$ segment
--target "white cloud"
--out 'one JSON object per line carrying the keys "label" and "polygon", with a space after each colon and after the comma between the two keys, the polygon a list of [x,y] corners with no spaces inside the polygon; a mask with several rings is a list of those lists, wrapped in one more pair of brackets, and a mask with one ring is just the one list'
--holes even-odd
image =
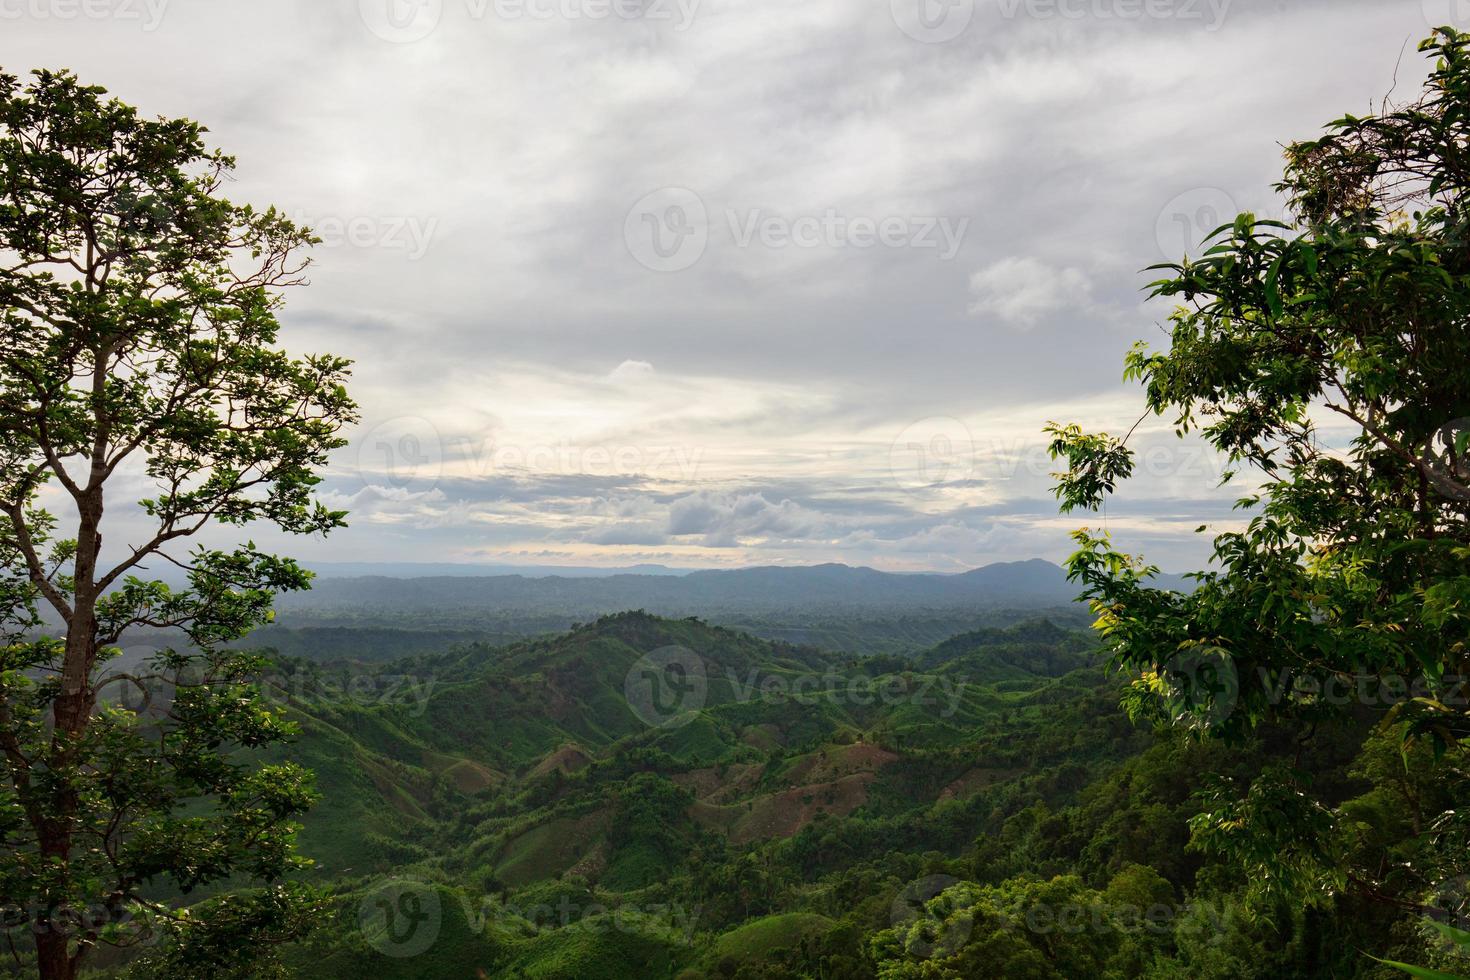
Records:
{"label": "white cloud", "polygon": [[1092,285],[1087,275],[1075,267],[1054,268],[1032,257],[1011,257],[983,268],[970,275],[969,286],[973,298],[968,309],[972,315],[992,316],[1010,325],[1026,328],[1034,326],[1043,317],[1066,312],[1081,312],[1092,306]]}
{"label": "white cloud", "polygon": [[608,376],[608,380],[615,384],[631,384],[646,381],[654,375],[654,367],[650,362],[630,359],[622,361]]}
{"label": "white cloud", "polygon": [[821,517],[790,500],[770,501],[762,494],[746,494],[730,495],[700,492],[677,500],[669,507],[668,534],[672,537],[702,535],[706,545],[714,547],[731,547],[748,538],[809,538]]}
{"label": "white cloud", "polygon": [[[339,455],[326,479],[358,515],[330,540],[281,543],[294,553],[358,559],[547,556],[569,561],[666,560],[681,564],[847,560],[912,567],[1067,553],[1069,520],[1037,524],[1049,501],[1044,471],[992,448],[1030,445],[1048,419],[1126,428],[1143,406],[1116,378],[1124,351],[1165,313],[1138,310],[1139,268],[1178,256],[1159,245],[1169,204],[1198,192],[1267,214],[1284,139],[1313,137],[1324,122],[1416,85],[1424,65],[1399,47],[1430,30],[1417,2],[1236,0],[1213,31],[1203,20],[1004,17],[996,4],[978,4],[970,30],[946,45],[919,44],[896,28],[887,2],[704,0],[686,31],[647,20],[473,19],[468,5],[446,3],[440,28],[420,43],[390,44],[366,29],[356,3],[175,1],[154,32],[120,19],[14,17],[0,31],[0,63],[9,72],[66,65],[152,115],[190,115],[240,161],[231,196],[319,219],[366,219],[388,244],[417,228],[420,248],[329,246],[317,250],[311,286],[288,295],[281,341],[293,351],[328,350],[356,359],[353,387],[367,421],[423,418],[424,452],[443,473],[437,488],[364,492],[355,448]],[[732,242],[726,214],[758,211],[788,221],[825,216],[971,222],[953,262],[926,248],[778,249]],[[651,190],[689,187],[709,212],[709,242],[698,262],[678,273],[654,273],[634,260],[623,233],[630,208]],[[962,418],[978,442],[983,489],[915,494],[893,483],[891,443],[918,419]],[[1173,514],[1169,500],[1203,498],[1210,480],[1168,465],[1129,484],[1129,499]],[[110,541],[134,540],[147,529],[120,504],[110,509]],[[977,316],[1016,330],[975,329]]]}

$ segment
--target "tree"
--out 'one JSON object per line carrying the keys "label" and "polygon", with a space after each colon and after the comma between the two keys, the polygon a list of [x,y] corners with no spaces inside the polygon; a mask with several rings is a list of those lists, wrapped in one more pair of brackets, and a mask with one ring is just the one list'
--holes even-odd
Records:
{"label": "tree", "polygon": [[[191,939],[190,954],[169,954],[198,974],[224,972],[255,954],[249,941],[285,938],[301,924],[305,894],[283,880],[304,862],[294,854],[294,819],[311,804],[309,774],[292,764],[251,768],[242,753],[289,736],[290,726],[249,681],[261,663],[226,647],[269,618],[273,592],[307,587],[310,575],[293,562],[244,547],[177,549],[213,523],[238,528],[259,520],[291,533],[327,533],[345,520],[315,499],[316,475],[356,410],[344,387],[349,362],[329,354],[295,359],[275,347],[282,287],[302,282],[311,235],[276,213],[232,204],[219,193],[235,162],[204,144],[205,129],[187,119],[150,119],[68,73],[37,71],[29,84],[0,73],[0,509],[0,631],[0,748],[6,765],[0,799],[0,893],[29,920],[40,976],[70,979],[97,942],[134,943],[159,927]],[[122,484],[153,486],[139,507],[150,531],[104,550],[104,515]],[[107,671],[126,633],[164,627],[188,642],[164,651],[143,670]],[[211,898],[207,917],[162,901],[165,886],[184,894],[237,876],[266,883],[266,892]],[[141,577],[152,568],[176,568],[174,584]],[[132,700],[162,699],[133,711],[116,703],[124,690]]]}
{"label": "tree", "polygon": [[[1298,899],[1322,902],[1345,892],[1416,911],[1438,882],[1466,872],[1467,819],[1462,740],[1470,728],[1462,680],[1470,663],[1470,330],[1470,157],[1470,36],[1443,27],[1420,47],[1436,59],[1421,97],[1407,105],[1334,121],[1321,138],[1288,146],[1282,183],[1295,225],[1243,215],[1211,234],[1202,257],[1164,266],[1152,295],[1176,300],[1168,351],[1137,346],[1126,358],[1125,378],[1145,385],[1147,414],[1170,415],[1177,434],[1198,433],[1229,458],[1256,481],[1237,504],[1250,517],[1244,528],[1214,537],[1213,561],[1188,593],[1150,587],[1156,569],[1114,549],[1106,536],[1079,530],[1069,574],[1084,587],[1113,660],[1138,678],[1131,709],[1152,710],[1208,736],[1238,741],[1265,723],[1289,725],[1310,733],[1318,721],[1365,708],[1405,740],[1404,765],[1426,758],[1458,760],[1457,806],[1425,820],[1412,867],[1355,865],[1342,813],[1313,795],[1307,775],[1287,766],[1241,793],[1226,786],[1194,826],[1197,844],[1229,852],[1262,872],[1254,880]],[[1133,470],[1128,440],[1052,423],[1052,456],[1066,462],[1056,490],[1064,511],[1097,508]],[[1409,879],[1390,889],[1384,875]]]}

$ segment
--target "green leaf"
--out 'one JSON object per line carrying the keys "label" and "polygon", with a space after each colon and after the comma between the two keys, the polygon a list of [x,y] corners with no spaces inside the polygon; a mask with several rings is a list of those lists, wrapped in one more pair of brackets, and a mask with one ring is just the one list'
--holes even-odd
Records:
{"label": "green leaf", "polygon": [[1379,962],[1398,969],[1421,980],[1468,980],[1465,977],[1427,968],[1419,967],[1394,961],[1371,957]]}

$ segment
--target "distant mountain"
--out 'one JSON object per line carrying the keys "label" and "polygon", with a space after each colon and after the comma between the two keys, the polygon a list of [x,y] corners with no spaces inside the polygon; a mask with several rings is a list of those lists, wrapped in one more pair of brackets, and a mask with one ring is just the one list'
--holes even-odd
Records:
{"label": "distant mountain", "polygon": [[689,571],[652,563],[621,567],[451,563],[385,562],[303,562],[321,578],[391,577],[396,578],[521,576],[528,578],[560,577],[569,578],[598,578],[624,574],[678,576]]}
{"label": "distant mountain", "polygon": [[[957,574],[893,573],[838,564],[678,572],[661,566],[606,575],[548,574],[471,574],[490,566],[333,563],[314,565],[319,574],[311,591],[277,596],[275,623],[256,630],[244,644],[314,660],[384,661],[475,641],[496,644],[563,631],[606,615],[637,609],[676,619],[693,616],[770,640],[810,645],[850,655],[914,654],[952,636],[983,628],[1005,627],[1041,613],[1068,626],[1083,627],[1093,618],[1060,567],[1042,559],[994,564]],[[125,637],[122,645],[154,647],[179,639],[151,634]],[[1158,583],[1179,590],[1188,586],[1181,576],[1163,576]],[[402,571],[397,576],[349,574],[365,568]]]}
{"label": "distant mountain", "polygon": [[[283,596],[277,606],[285,614],[334,612],[393,621],[406,614],[438,614],[437,624],[442,628],[536,613],[587,618],[635,608],[667,616],[836,612],[885,613],[984,608],[1040,609],[1071,605],[1079,591],[1058,565],[1040,560],[993,564],[960,574],[897,574],[839,564],[695,571],[684,574],[619,573],[601,577],[443,574],[411,576],[327,576],[319,578],[311,592]],[[1160,583],[1176,589],[1184,586],[1179,577],[1166,577]]]}

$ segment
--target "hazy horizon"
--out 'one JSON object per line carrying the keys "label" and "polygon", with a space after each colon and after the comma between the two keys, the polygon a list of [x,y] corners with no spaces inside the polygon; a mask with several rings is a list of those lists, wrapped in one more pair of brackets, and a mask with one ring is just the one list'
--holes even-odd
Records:
{"label": "hazy horizon", "polygon": [[[329,570],[344,575],[370,574],[397,577],[386,570],[392,569],[413,570],[426,569],[433,570],[416,577],[433,577],[443,570],[455,570],[456,574],[511,575],[533,572],[548,576],[563,574],[639,574],[646,571],[653,574],[684,574],[708,571],[747,571],[771,568],[804,569],[823,567],[843,567],[857,570],[884,571],[868,565],[855,565],[847,562],[773,563],[723,566],[695,565],[675,565],[660,563],[581,565],[554,563],[529,564],[420,561],[349,561],[319,559],[303,562],[307,567],[318,572]],[[1035,557],[1022,557],[986,563],[962,570],[938,572],[914,571],[894,572],[890,574],[931,574],[956,575],[989,567],[1038,562],[1057,565],[1049,560]]]}
{"label": "hazy horizon", "polygon": [[[309,561],[414,561],[529,565],[730,567],[837,562],[896,571],[954,571],[1013,558],[1063,559],[1077,525],[1108,526],[1124,546],[1171,570],[1200,566],[1211,533],[1237,526],[1230,507],[1242,488],[1213,489],[1222,466],[1151,418],[1138,431],[1139,473],[1103,516],[1057,514],[1041,430],[1050,419],[1121,432],[1138,417],[1139,391],[1119,384],[1122,355],[1136,339],[1164,340],[1165,304],[1143,305],[1144,266],[1181,257],[1213,223],[1243,208],[1278,215],[1279,143],[1313,137],[1327,121],[1418,85],[1424,68],[1412,45],[1464,6],[1431,1],[1282,3],[1275,0],[955,0],[658,2],[644,5],[438,0],[232,6],[161,0],[102,0],[62,17],[56,4],[5,5],[0,64],[8,72],[67,67],[149,114],[194,117],[239,164],[231,198],[281,207],[322,234],[310,286],[288,293],[282,343],[291,350],[350,355],[364,420],[325,477],[326,501],[352,511],[351,527],[324,541],[257,540]],[[121,548],[144,524],[110,504],[108,547]],[[217,57],[222,42],[251,57]]]}

